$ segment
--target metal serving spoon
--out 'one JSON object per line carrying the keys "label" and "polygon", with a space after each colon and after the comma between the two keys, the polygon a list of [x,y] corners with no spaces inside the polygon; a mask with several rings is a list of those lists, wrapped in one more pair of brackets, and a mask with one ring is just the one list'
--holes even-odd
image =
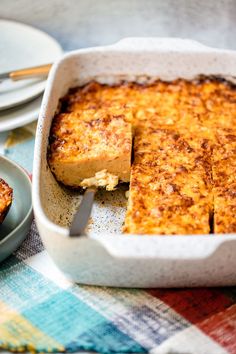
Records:
{"label": "metal serving spoon", "polygon": [[91,213],[95,195],[97,190],[97,188],[96,187],[87,188],[82,198],[82,200],[70,226],[69,235],[69,236],[73,237],[80,236],[85,234],[85,230],[89,220]]}

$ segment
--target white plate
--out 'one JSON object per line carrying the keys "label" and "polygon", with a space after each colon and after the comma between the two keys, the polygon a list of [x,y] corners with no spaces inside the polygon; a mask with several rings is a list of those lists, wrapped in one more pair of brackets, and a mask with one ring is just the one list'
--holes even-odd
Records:
{"label": "white plate", "polygon": [[[47,34],[34,28],[21,23],[4,20],[0,20],[0,73],[4,72],[53,62],[62,55],[62,50],[59,44],[51,37]],[[45,84],[45,80],[33,79],[28,80],[22,80],[18,82],[7,80],[0,83],[0,110],[18,105],[30,100],[40,94],[44,90]]]}
{"label": "white plate", "polygon": [[1,132],[13,129],[22,126],[31,122],[37,119],[38,117],[42,96],[40,96],[32,101],[17,107],[9,109],[5,111],[0,111],[0,132]]}

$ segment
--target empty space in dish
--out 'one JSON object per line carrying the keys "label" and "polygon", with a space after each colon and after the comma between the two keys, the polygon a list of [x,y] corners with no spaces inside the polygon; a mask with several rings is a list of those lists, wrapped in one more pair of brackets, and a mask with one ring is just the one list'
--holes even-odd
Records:
{"label": "empty space in dish", "polygon": [[[110,192],[100,189],[96,193],[91,216],[87,227],[86,232],[88,235],[93,234],[97,234],[106,232],[121,234],[127,207],[127,199],[125,195],[126,192],[129,188],[128,184],[120,184],[116,190]],[[82,197],[82,193],[78,191],[73,191],[65,187],[60,185],[55,181],[57,185],[53,185],[54,193],[58,193],[62,197],[63,209],[60,202],[57,208],[52,210],[52,202],[49,195],[49,200],[45,200],[45,210],[47,214],[52,220],[55,223],[63,227],[68,227],[72,220],[74,214],[78,208]],[[58,187],[58,192],[56,191]]]}

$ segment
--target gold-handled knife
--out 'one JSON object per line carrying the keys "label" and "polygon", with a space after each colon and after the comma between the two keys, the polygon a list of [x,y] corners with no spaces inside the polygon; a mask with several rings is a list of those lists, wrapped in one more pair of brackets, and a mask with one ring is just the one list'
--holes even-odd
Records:
{"label": "gold-handled knife", "polygon": [[44,65],[43,65],[27,68],[11,71],[3,73],[0,73],[0,81],[8,79],[10,79],[14,81],[18,81],[19,80],[32,78],[45,76],[46,78],[52,66],[52,64],[46,64]]}

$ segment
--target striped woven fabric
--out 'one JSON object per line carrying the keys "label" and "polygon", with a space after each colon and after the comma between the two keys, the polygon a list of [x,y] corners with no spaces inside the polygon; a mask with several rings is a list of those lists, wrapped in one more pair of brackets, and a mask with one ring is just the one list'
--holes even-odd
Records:
{"label": "striped woven fabric", "polygon": [[[148,352],[159,354],[213,354],[236,353],[236,288],[174,289],[169,290],[159,289],[140,290],[136,289],[116,289],[76,285],[71,283],[63,276],[50,259],[42,244],[34,223],[30,232],[21,247],[10,257],[0,265],[0,348],[18,352],[26,351],[47,352],[68,352],[91,351],[102,353],[143,353]],[[30,125],[26,127],[18,129],[6,135],[0,134],[0,151],[31,171],[34,140],[34,126]]]}

